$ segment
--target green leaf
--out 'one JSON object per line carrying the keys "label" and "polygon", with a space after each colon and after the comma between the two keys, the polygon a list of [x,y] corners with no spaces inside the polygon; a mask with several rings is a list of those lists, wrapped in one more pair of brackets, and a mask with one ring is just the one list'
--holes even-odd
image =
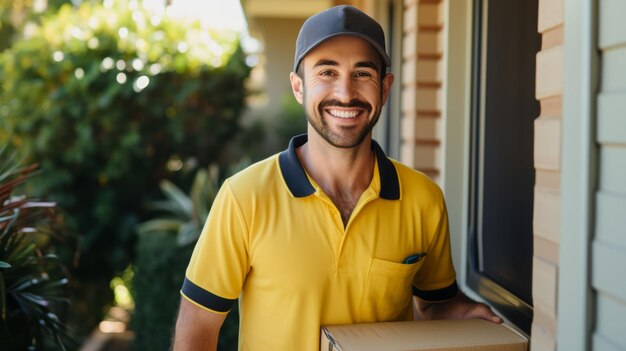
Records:
{"label": "green leaf", "polygon": [[14,284],[11,288],[12,291],[23,291],[28,289],[33,286],[37,285],[42,282],[41,281],[40,279],[36,278],[31,278],[23,281],[18,284]]}
{"label": "green leaf", "polygon": [[179,246],[185,246],[194,243],[198,238],[200,234],[200,228],[193,222],[187,222],[181,226],[178,232],[177,237],[177,242]]}
{"label": "green leaf", "polygon": [[201,220],[204,213],[207,209],[204,208],[204,194],[203,190],[208,181],[208,173],[205,169],[201,169],[197,171],[197,172],[190,192],[194,210]]}
{"label": "green leaf", "polygon": [[[4,182],[8,178],[13,175],[16,174],[19,166],[22,162],[24,158],[23,156],[19,156],[18,152],[8,150],[9,145],[5,144],[0,151],[0,156],[4,159],[2,163],[0,163],[0,182]],[[4,155],[9,152],[11,153],[8,155]]]}
{"label": "green leaf", "polygon": [[53,281],[46,281],[45,288],[48,290],[50,290],[58,287],[65,286],[68,284],[68,280],[67,278],[64,278]]}
{"label": "green leaf", "polygon": [[15,209],[13,213],[13,214],[7,216],[1,217],[0,218],[0,223],[9,222],[4,225],[4,230],[3,230],[1,235],[3,237],[7,236],[8,233],[13,230],[13,226],[14,224],[17,220],[19,216],[19,209]]}
{"label": "green leaf", "polygon": [[165,200],[163,201],[153,201],[148,204],[147,207],[148,210],[158,212],[164,212],[168,214],[169,215],[177,216],[178,214],[178,208],[171,203],[171,201],[167,201]]}
{"label": "green leaf", "polygon": [[6,297],[7,293],[4,278],[1,271],[0,272],[0,315],[3,321],[6,321]]}
{"label": "green leaf", "polygon": [[13,260],[11,261],[20,261],[24,259],[24,258],[32,255],[35,254],[36,246],[34,243],[29,243],[24,245],[20,245],[19,250],[16,250],[13,254],[8,256]]}
{"label": "green leaf", "polygon": [[179,219],[171,218],[173,219],[162,218],[158,218],[160,219],[155,219],[144,222],[138,225],[137,229],[139,233],[163,232],[167,233],[168,232],[177,233],[180,229],[183,224]]}
{"label": "green leaf", "polygon": [[173,183],[167,180],[162,180],[160,184],[161,189],[166,197],[172,201],[173,208],[176,213],[183,218],[187,220],[192,219],[193,208],[193,204],[191,199]]}
{"label": "green leaf", "polygon": [[0,269],[5,268],[9,268],[12,266],[8,263],[3,261],[0,261]]}
{"label": "green leaf", "polygon": [[19,297],[24,300],[26,300],[38,306],[44,307],[48,307],[49,306],[49,302],[45,299],[39,295],[27,292],[25,292],[21,294],[20,293]]}

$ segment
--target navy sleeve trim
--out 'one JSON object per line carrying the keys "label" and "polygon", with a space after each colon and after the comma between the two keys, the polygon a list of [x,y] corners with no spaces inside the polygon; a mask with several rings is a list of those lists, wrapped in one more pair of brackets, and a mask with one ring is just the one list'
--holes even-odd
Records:
{"label": "navy sleeve trim", "polygon": [[232,307],[232,305],[237,299],[229,299],[223,298],[201,288],[186,278],[185,279],[181,291],[186,297],[207,308],[217,312],[228,312]]}
{"label": "navy sleeve trim", "polygon": [[443,301],[451,299],[457,295],[458,291],[458,286],[455,280],[450,286],[445,288],[434,290],[420,290],[413,286],[413,295],[418,297],[423,300],[428,301]]}

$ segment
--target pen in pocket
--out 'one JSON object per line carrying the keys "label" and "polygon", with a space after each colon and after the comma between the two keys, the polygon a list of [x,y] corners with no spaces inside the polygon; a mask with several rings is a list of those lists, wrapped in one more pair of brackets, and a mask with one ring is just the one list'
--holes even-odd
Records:
{"label": "pen in pocket", "polygon": [[412,264],[418,262],[422,257],[426,256],[426,253],[415,253],[417,254],[413,254],[404,259],[403,264]]}

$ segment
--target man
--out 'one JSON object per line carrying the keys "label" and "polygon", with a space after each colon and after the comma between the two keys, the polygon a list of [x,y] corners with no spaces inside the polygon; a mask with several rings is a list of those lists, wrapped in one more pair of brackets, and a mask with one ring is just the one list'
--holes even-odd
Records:
{"label": "man", "polygon": [[391,64],[385,50],[383,31],[376,21],[351,6],[337,6],[313,16],[304,23],[297,40],[294,70],[289,77],[294,95],[304,109],[308,123],[307,135],[293,137],[287,150],[254,165],[227,180],[220,190],[187,270],[175,334],[174,350],[215,350],[220,326],[235,300],[240,297],[241,319],[239,345],[241,350],[319,350],[320,325],[413,319],[412,291],[417,297],[418,318],[430,319],[453,318],[482,318],[496,322],[502,322],[487,306],[472,302],[458,291],[450,254],[447,215],[441,190],[423,174],[387,158],[372,138],[372,132],[395,77],[385,69]]}

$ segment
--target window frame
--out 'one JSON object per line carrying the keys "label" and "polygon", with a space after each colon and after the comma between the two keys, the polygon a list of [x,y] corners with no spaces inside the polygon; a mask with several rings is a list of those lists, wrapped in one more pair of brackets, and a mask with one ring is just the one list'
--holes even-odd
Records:
{"label": "window frame", "polygon": [[[469,131],[468,194],[467,221],[466,225],[467,237],[464,249],[466,253],[466,263],[464,275],[466,286],[492,306],[501,314],[523,332],[529,336],[533,317],[533,307],[528,303],[490,278],[481,273],[479,266],[479,242],[480,238],[479,227],[481,212],[479,206],[482,206],[482,188],[481,184],[483,175],[484,135],[486,84],[486,75],[485,71],[487,56],[487,46],[484,42],[487,34],[487,14],[488,0],[473,0],[472,5],[472,23],[470,73],[470,96]],[[530,254],[532,256],[532,247]]]}
{"label": "window frame", "polygon": [[389,157],[396,159],[400,159],[401,147],[401,92],[402,62],[403,4],[402,0],[385,0],[377,3],[377,12],[379,21],[384,29],[386,36],[386,40],[387,52],[390,53],[391,65],[389,72],[393,73],[395,77],[387,102],[383,108],[378,122],[373,131],[373,136],[385,151]]}

